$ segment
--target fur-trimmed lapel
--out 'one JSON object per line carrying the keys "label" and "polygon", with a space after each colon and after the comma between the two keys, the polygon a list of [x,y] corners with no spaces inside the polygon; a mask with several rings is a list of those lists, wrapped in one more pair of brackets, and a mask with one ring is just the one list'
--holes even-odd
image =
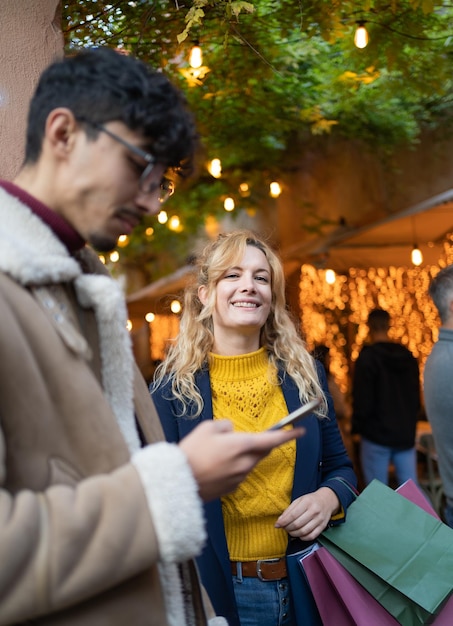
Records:
{"label": "fur-trimmed lapel", "polygon": [[70,282],[74,282],[79,303],[84,308],[92,307],[95,312],[100,340],[103,389],[131,453],[140,447],[139,439],[135,423],[133,403],[133,358],[130,338],[126,328],[127,314],[123,293],[118,283],[107,275],[83,274],[80,265],[68,252],[66,248],[47,225],[24,204],[0,188],[0,270],[7,274],[23,286],[37,286]]}

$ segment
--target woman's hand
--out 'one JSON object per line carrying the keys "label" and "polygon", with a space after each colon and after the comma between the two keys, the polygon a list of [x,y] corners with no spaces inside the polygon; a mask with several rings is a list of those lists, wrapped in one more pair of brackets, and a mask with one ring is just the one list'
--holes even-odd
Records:
{"label": "woman's hand", "polygon": [[282,528],[291,536],[300,538],[305,541],[310,541],[316,539],[327,526],[332,516],[340,511],[340,503],[338,498],[334,491],[327,487],[321,487],[317,491],[302,496],[293,501],[285,511],[281,514],[276,523],[276,528]]}

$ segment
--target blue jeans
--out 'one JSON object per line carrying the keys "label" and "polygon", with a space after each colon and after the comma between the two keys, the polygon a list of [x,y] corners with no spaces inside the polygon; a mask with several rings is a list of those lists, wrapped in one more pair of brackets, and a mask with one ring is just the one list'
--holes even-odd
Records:
{"label": "blue jeans", "polygon": [[239,568],[236,576],[233,576],[233,584],[240,620],[241,626],[296,626],[291,616],[289,583],[286,578],[274,581],[265,581],[252,577],[242,577],[242,573]]}
{"label": "blue jeans", "polygon": [[417,475],[416,452],[415,447],[405,449],[383,446],[372,442],[362,437],[360,445],[360,453],[361,463],[364,480],[366,485],[370,483],[373,479],[377,479],[383,483],[388,485],[389,479],[389,466],[391,463],[394,465],[398,486],[411,478],[416,484],[418,481]]}
{"label": "blue jeans", "polygon": [[446,503],[443,513],[444,513],[444,517],[445,523],[449,526],[453,528],[453,507],[452,507],[447,504]]}

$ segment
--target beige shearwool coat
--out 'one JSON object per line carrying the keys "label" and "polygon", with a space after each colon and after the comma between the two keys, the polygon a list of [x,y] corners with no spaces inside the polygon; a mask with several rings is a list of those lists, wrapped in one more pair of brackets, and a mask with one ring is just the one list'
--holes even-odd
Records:
{"label": "beige shearwool coat", "polygon": [[[201,549],[205,539],[202,505],[187,460],[178,447],[164,442],[161,428],[145,383],[135,367],[126,326],[126,309],[120,287],[104,271],[95,254],[86,247],[75,260],[51,230],[19,200],[0,189],[0,625],[24,623],[66,626],[194,626],[207,624],[202,594],[192,559]],[[156,444],[140,449],[134,413],[147,441]],[[222,618],[214,618],[212,624],[227,624]]]}

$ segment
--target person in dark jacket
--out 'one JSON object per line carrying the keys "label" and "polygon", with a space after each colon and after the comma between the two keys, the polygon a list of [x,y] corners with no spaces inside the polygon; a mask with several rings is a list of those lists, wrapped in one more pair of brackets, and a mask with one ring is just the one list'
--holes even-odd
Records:
{"label": "person in dark jacket", "polygon": [[407,348],[389,338],[390,317],[387,311],[380,309],[375,309],[369,313],[368,322],[371,344],[364,346],[356,362],[353,381],[353,404],[352,433],[360,435],[360,458],[365,485],[376,478],[387,485],[389,481],[389,466],[393,464],[398,485],[411,478],[417,483],[416,452],[415,448],[416,426],[420,405],[420,388],[419,369],[417,361]]}

